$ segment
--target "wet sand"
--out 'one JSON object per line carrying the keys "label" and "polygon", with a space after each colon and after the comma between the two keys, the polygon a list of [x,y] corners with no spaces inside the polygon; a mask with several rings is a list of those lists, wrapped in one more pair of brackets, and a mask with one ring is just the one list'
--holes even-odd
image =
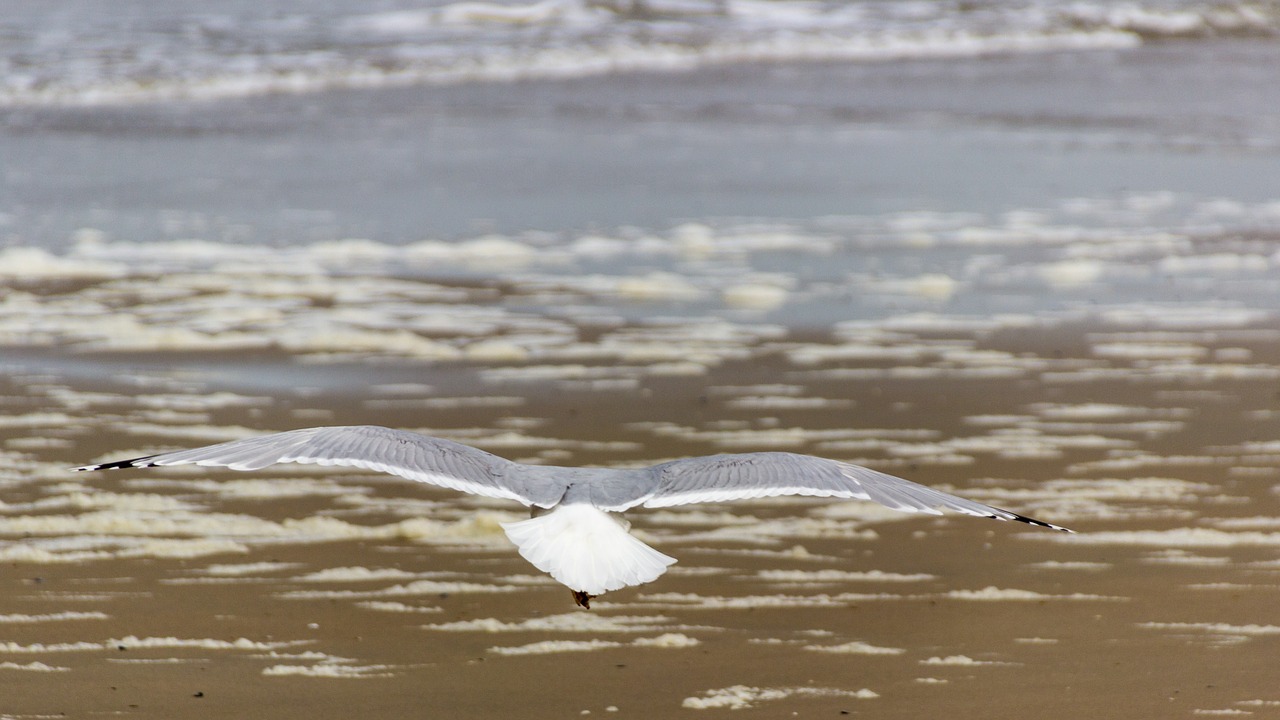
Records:
{"label": "wet sand", "polygon": [[[80,355],[32,350],[5,356],[0,557],[6,569],[0,603],[0,696],[6,716],[271,717],[699,717],[732,712],[734,717],[1184,717],[1233,714],[1280,715],[1270,657],[1277,633],[1276,408],[1280,327],[1245,323],[1161,331],[1093,320],[998,328],[903,329],[880,342],[880,356],[840,357],[840,339],[796,332],[752,343],[741,356],[685,373],[652,372],[655,363],[555,375],[526,362],[307,363],[276,354]],[[496,523],[521,516],[521,508],[358,472],[288,467],[247,474],[178,468],[74,475],[65,468],[91,461],[308,425],[361,423],[413,428],[460,439],[516,459],[557,464],[636,464],[695,454],[783,448],[855,461],[1077,529],[1073,536],[967,517],[920,518],[858,503],[787,499],[632,513],[637,533],[680,562],[653,584],[608,594],[580,611],[565,590],[515,555]],[[291,378],[268,391],[262,378]]]}

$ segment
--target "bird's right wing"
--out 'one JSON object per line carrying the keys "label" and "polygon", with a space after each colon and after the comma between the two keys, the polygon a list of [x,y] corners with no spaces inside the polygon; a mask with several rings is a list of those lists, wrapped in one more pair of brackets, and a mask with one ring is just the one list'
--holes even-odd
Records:
{"label": "bird's right wing", "polygon": [[552,507],[564,496],[566,487],[544,474],[530,473],[525,466],[453,441],[377,426],[341,426],[310,428],[256,437],[209,446],[81,467],[76,470],[94,470],[191,464],[229,468],[242,471],[259,469],[277,463],[295,463],[354,467],[386,473],[455,490],[491,497],[515,500],[527,506]]}
{"label": "bird's right wing", "polygon": [[779,452],[763,452],[692,458],[665,463],[647,469],[651,479],[647,491],[632,498],[626,506],[665,507],[689,503],[726,501],[786,495],[800,495],[870,500],[899,511],[941,514],[941,508],[966,514],[1002,520],[1012,520],[1057,530],[1069,531],[1064,528],[960,497],[857,465],[805,455]]}

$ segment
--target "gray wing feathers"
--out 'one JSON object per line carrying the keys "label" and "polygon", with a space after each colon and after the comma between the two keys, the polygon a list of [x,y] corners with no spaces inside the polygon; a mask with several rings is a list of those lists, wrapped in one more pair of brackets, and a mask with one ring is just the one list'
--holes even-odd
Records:
{"label": "gray wing feathers", "polygon": [[899,511],[941,514],[940,508],[975,516],[1018,521],[1059,530],[1065,529],[1004,510],[946,493],[890,475],[852,464],[792,453],[752,453],[696,458],[665,463],[650,468],[652,490],[635,498],[618,509],[640,505],[652,508],[700,502],[713,502],[785,495],[801,495],[871,500]]}
{"label": "gray wing feathers", "polygon": [[658,479],[654,492],[642,502],[647,507],[663,507],[695,502],[721,501],[789,495],[802,495],[870,499],[870,495],[857,484],[851,484],[839,471],[836,463],[818,458],[787,453],[752,453],[695,458],[667,463],[652,468]]}
{"label": "gray wing feathers", "polygon": [[79,468],[87,470],[191,464],[226,467],[236,470],[254,470],[278,463],[293,463],[356,467],[387,473],[456,490],[492,497],[516,500],[526,505],[553,506],[563,495],[565,487],[548,477],[523,472],[523,466],[483,451],[448,440],[376,426],[347,426],[310,428],[252,438],[199,448]]}

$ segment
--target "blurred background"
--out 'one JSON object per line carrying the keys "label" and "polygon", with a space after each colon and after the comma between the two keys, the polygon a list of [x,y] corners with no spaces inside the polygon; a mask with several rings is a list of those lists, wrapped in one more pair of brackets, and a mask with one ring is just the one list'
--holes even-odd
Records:
{"label": "blurred background", "polygon": [[[0,563],[0,714],[273,715],[333,713],[565,716],[588,712],[660,718],[730,708],[746,713],[1052,716],[1280,715],[1267,653],[1280,625],[1275,615],[1280,342],[1280,4],[1231,0],[1060,1],[550,0],[543,2],[0,2]],[[70,466],[310,425],[361,423],[422,430],[532,463],[624,465],[716,452],[791,450],[858,462],[1082,530],[1072,538],[961,519],[912,518],[855,505],[785,500],[635,515],[638,534],[682,561],[656,584],[603,597],[589,615],[509,550],[496,522],[519,518],[518,508],[356,473],[274,468],[249,476],[178,470],[73,476]],[[605,671],[588,689],[564,679]]]}

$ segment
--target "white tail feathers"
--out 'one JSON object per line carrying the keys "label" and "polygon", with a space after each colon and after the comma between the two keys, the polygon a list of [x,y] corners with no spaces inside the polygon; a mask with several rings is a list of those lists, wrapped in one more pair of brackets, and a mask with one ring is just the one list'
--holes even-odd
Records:
{"label": "white tail feathers", "polygon": [[559,505],[548,513],[526,520],[502,524],[503,529],[525,559],[574,591],[581,591],[594,596],[605,592],[652,581],[664,573],[676,560],[655,550],[629,534],[623,524],[606,512],[585,504]]}

